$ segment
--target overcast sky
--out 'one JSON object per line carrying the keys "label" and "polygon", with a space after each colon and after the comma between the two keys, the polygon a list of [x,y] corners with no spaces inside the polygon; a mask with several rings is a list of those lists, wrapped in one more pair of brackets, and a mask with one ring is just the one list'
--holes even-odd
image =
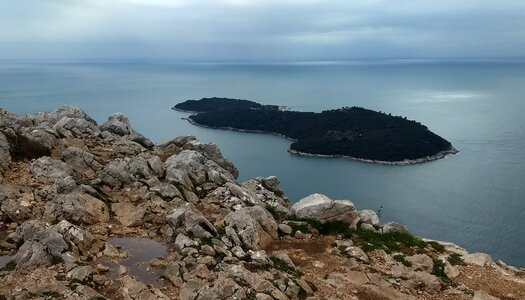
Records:
{"label": "overcast sky", "polygon": [[498,0],[343,0],[339,1],[319,0],[220,0],[216,1],[188,0],[0,0],[0,59],[47,58],[151,58],[185,60],[326,60],[372,58],[513,58],[525,56],[525,0]]}

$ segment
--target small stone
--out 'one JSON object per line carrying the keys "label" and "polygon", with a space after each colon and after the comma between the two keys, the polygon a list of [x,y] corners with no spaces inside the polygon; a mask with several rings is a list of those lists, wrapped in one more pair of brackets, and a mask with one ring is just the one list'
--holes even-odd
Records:
{"label": "small stone", "polygon": [[484,291],[480,290],[479,290],[475,292],[473,297],[472,300],[498,300],[500,299],[489,294]]}
{"label": "small stone", "polygon": [[290,225],[284,224],[283,223],[278,225],[278,229],[283,233],[287,235],[290,235],[293,231],[292,227],[288,226]]}
{"label": "small stone", "polygon": [[216,254],[216,252],[212,247],[208,245],[205,245],[201,247],[200,252],[206,255],[213,256],[217,255]]}
{"label": "small stone", "polygon": [[125,266],[119,265],[118,269],[117,271],[118,275],[122,275],[127,274],[128,271],[126,267]]}
{"label": "small stone", "polygon": [[108,278],[106,276],[102,275],[101,275],[95,274],[97,275],[93,275],[93,282],[94,282],[99,285],[105,285],[106,281],[108,281]]}
{"label": "small stone", "polygon": [[294,237],[297,239],[306,239],[307,237],[307,235],[303,233],[299,230],[295,232]]}
{"label": "small stone", "polygon": [[109,267],[102,264],[97,264],[96,267],[96,269],[102,272],[106,272],[109,271],[110,268]]}

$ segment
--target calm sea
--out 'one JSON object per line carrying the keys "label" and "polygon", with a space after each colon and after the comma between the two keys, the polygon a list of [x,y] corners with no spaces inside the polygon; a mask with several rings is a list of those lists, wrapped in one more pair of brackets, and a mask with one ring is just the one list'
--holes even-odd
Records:
{"label": "calm sea", "polygon": [[[334,198],[352,200],[358,208],[383,209],[382,221],[395,220],[407,225],[412,232],[425,237],[455,242],[474,252],[487,252],[514,265],[525,266],[525,104],[525,62],[515,61],[486,62],[408,61],[340,62],[281,64],[232,64],[152,62],[41,62],[0,62],[0,106],[21,114],[52,110],[64,104],[79,106],[102,123],[111,113],[122,112],[129,116],[134,127],[157,142],[181,135],[196,135],[200,140],[218,143],[224,153],[239,167],[241,180],[261,176],[276,175],[281,179],[283,189],[293,202],[311,193],[318,192]],[[188,114],[171,111],[170,107],[179,101],[210,96],[218,96],[249,99],[268,104],[285,105],[295,110],[312,111],[355,105],[404,116],[421,122],[453,144],[461,152],[446,159],[414,166],[383,166],[341,159],[308,158],[293,156],[286,152],[290,142],[277,136],[223,131],[195,127],[180,119]]]}

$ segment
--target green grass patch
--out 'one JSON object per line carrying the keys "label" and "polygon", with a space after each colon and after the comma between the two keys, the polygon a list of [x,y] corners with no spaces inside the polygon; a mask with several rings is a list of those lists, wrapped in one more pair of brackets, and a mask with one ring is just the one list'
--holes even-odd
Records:
{"label": "green grass patch", "polygon": [[344,223],[340,221],[334,221],[322,223],[318,221],[312,220],[308,220],[307,223],[317,230],[320,234],[325,235],[341,234],[344,238],[351,238],[354,232],[354,230],[349,227],[349,225]]}
{"label": "green grass patch", "polygon": [[64,262],[63,258],[59,256],[52,256],[51,260],[51,264],[54,265],[60,264],[60,263]]}
{"label": "green grass patch", "polygon": [[436,241],[432,241],[427,243],[435,252],[441,253],[445,252],[445,247],[437,242]]}
{"label": "green grass patch", "polygon": [[273,267],[278,270],[297,276],[301,276],[303,275],[302,272],[301,272],[287,264],[285,261],[276,256],[270,256],[270,259],[273,263]]}
{"label": "green grass patch", "polygon": [[297,231],[299,231],[303,233],[311,233],[311,231],[308,225],[309,224],[303,224],[298,222],[303,222],[301,221],[297,222],[288,222],[287,225],[289,225],[292,229],[292,234],[291,232],[292,237]]}
{"label": "green grass patch", "polygon": [[466,265],[466,264],[462,258],[460,254],[456,253],[452,253],[448,259],[447,259],[450,264],[454,266],[457,265]]}
{"label": "green grass patch", "polygon": [[287,219],[288,215],[284,212],[277,211],[277,210],[275,207],[268,204],[265,207],[267,211],[271,213],[275,220],[280,223],[281,222]]}
{"label": "green grass patch", "polygon": [[400,255],[396,255],[392,257],[397,261],[400,262],[407,267],[411,267],[412,265],[413,264],[409,261],[407,261],[404,255],[398,254]]}
{"label": "green grass patch", "polygon": [[356,230],[354,237],[354,242],[366,252],[381,249],[388,253],[397,252],[411,252],[413,248],[425,249],[426,243],[419,238],[409,234],[396,232],[386,233],[381,233],[363,230]]}
{"label": "green grass patch", "polygon": [[203,245],[208,245],[213,246],[212,238],[206,237],[201,237],[200,240]]}
{"label": "green grass patch", "polygon": [[0,268],[0,271],[13,271],[16,267],[17,266],[16,262],[12,261],[9,261],[4,267]]}

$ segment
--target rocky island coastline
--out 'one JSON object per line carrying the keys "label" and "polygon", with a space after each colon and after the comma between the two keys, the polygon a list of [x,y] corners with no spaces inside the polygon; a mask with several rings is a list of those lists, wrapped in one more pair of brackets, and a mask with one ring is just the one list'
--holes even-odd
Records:
{"label": "rocky island coastline", "polygon": [[382,224],[375,211],[358,210],[350,200],[333,200],[323,195],[314,194],[292,203],[280,188],[277,177],[256,178],[242,183],[237,180],[238,169],[221,154],[217,145],[200,143],[192,136],[179,137],[156,145],[132,128],[127,116],[116,114],[100,125],[78,108],[66,106],[50,112],[19,116],[0,108],[0,299],[180,299],[184,300],[225,299],[309,299],[525,299],[525,270],[510,266],[483,253],[470,253],[455,244],[414,237],[403,225],[393,222]]}
{"label": "rocky island coastline", "polygon": [[451,143],[438,136],[419,123],[401,117],[357,107],[348,107],[316,113],[285,110],[275,105],[264,105],[248,100],[212,97],[185,101],[172,107],[173,110],[193,114],[183,119],[194,125],[207,128],[256,133],[267,133],[286,138],[292,142],[288,152],[296,155],[318,157],[341,157],[369,163],[389,165],[403,165],[418,164],[441,159],[459,152]]}

